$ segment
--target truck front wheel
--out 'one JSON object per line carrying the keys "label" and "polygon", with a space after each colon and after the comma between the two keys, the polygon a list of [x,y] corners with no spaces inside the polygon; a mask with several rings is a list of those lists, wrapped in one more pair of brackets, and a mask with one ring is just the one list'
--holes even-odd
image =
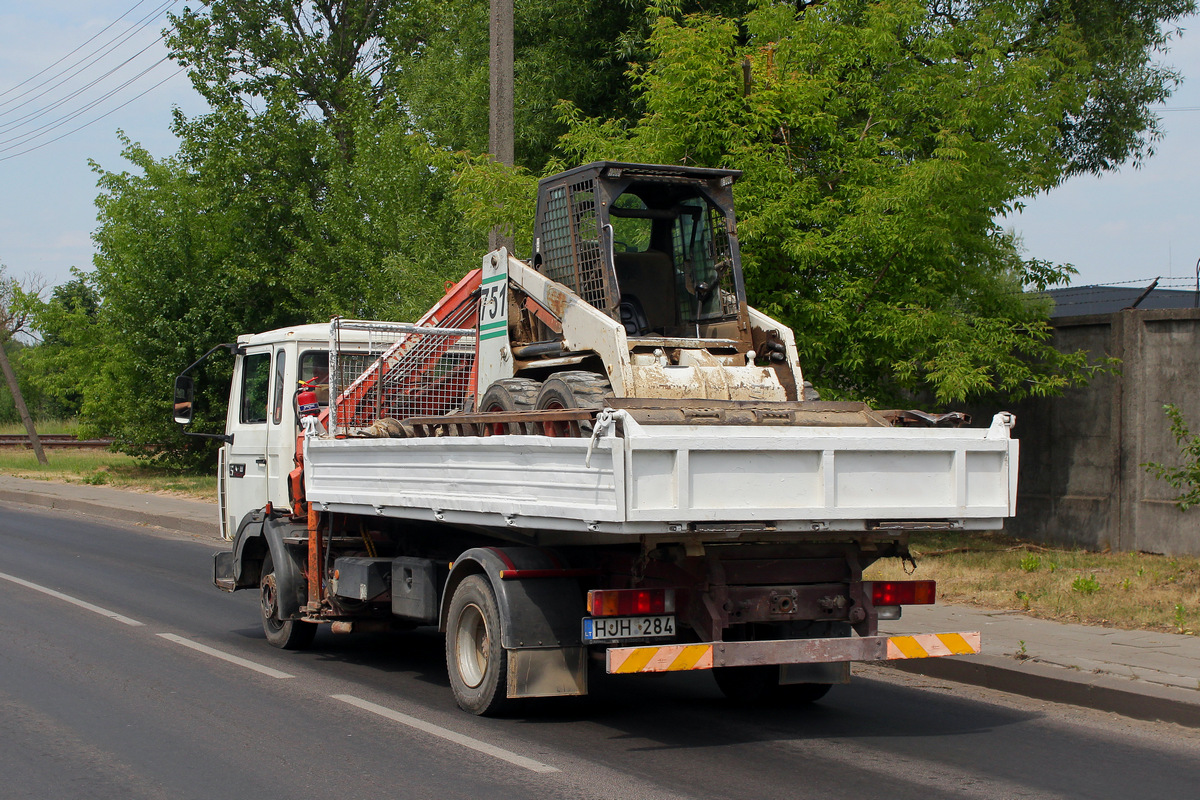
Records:
{"label": "truck front wheel", "polygon": [[271,554],[265,554],[260,580],[260,607],[264,632],[269,643],[278,648],[288,650],[298,650],[307,648],[314,640],[317,624],[292,619],[284,620],[280,618],[278,607],[278,587]]}
{"label": "truck front wheel", "polygon": [[495,715],[510,703],[507,697],[507,666],[505,653],[502,647],[499,615],[493,589],[484,575],[470,575],[455,588],[448,613],[445,644],[447,666],[451,687],[458,705],[465,710],[477,715]]}

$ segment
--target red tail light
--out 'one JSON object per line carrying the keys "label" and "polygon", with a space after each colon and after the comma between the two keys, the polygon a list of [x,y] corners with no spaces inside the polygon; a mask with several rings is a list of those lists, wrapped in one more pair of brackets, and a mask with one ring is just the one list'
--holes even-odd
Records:
{"label": "red tail light", "polygon": [[872,582],[870,591],[873,605],[877,606],[894,606],[924,604],[931,604],[935,603],[936,587],[936,582],[932,580],[914,580],[912,581],[878,581]]}
{"label": "red tail light", "polygon": [[589,615],[600,617],[675,613],[675,589],[627,589],[625,590],[589,590],[587,600],[587,607]]}

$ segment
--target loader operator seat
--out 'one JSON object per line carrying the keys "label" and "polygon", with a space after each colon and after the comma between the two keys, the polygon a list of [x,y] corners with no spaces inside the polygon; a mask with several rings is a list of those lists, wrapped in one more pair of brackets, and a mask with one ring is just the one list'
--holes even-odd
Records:
{"label": "loader operator seat", "polygon": [[645,335],[655,331],[662,333],[677,325],[676,316],[677,310],[674,267],[670,256],[658,250],[648,250],[643,252],[619,252],[614,254],[615,270],[620,290],[620,312],[621,320],[629,336]]}

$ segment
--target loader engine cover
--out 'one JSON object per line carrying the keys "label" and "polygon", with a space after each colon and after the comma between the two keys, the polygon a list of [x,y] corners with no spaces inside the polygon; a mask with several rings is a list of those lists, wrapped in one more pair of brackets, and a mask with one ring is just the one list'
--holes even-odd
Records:
{"label": "loader engine cover", "polygon": [[392,573],[392,558],[341,557],[334,560],[333,593],[340,597],[362,601],[372,600],[387,592],[390,588]]}

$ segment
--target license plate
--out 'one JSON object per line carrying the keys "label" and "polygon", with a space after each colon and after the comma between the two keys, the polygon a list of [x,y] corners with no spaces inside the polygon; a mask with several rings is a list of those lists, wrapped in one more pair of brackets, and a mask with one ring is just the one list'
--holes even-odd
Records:
{"label": "license plate", "polygon": [[590,641],[650,638],[675,636],[675,617],[670,615],[657,616],[612,617],[590,618],[583,618],[583,640]]}

